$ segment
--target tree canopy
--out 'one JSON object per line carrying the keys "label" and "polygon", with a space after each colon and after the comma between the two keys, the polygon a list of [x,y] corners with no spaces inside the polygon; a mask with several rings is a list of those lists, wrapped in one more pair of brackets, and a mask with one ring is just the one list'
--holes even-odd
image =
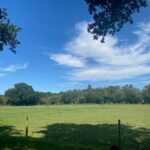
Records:
{"label": "tree canopy", "polygon": [[38,104],[39,100],[39,98],[36,94],[32,87],[32,86],[29,85],[25,83],[17,83],[19,84],[15,84],[15,87],[7,90],[5,93],[5,96],[7,100],[7,104],[16,105],[34,105]]}
{"label": "tree canopy", "polygon": [[132,14],[140,11],[141,7],[146,7],[147,5],[147,0],[85,0],[87,4],[89,9],[89,13],[93,16],[93,22],[88,25],[88,32],[92,33],[94,38],[95,39],[99,39],[97,38],[102,37],[101,42],[104,42],[104,39],[106,35],[111,34],[109,35],[113,35],[117,32],[120,31],[123,26],[128,22],[132,24],[133,23],[133,19]]}
{"label": "tree canopy", "polygon": [[58,93],[46,92],[40,92],[36,91],[29,85],[25,83],[16,83],[14,87],[7,90],[6,90],[4,95],[0,95],[0,105],[6,105],[4,104],[13,105],[33,105],[42,104],[46,105],[59,104],[81,104],[86,103],[90,104],[94,103],[98,104],[111,103],[127,103],[131,104],[146,103],[150,103],[150,84],[145,86],[142,90],[137,88],[132,85],[126,85],[121,87],[119,86],[110,86],[103,88],[94,88],[90,85],[85,89],[81,90],[77,90],[77,89],[67,91]]}
{"label": "tree canopy", "polygon": [[9,46],[10,50],[15,53],[16,53],[16,47],[19,43],[20,45],[20,43],[17,38],[17,35],[19,31],[20,33],[21,29],[22,28],[18,27],[9,21],[11,20],[7,18],[7,10],[5,9],[0,8],[0,50],[1,52],[4,48],[4,46]]}

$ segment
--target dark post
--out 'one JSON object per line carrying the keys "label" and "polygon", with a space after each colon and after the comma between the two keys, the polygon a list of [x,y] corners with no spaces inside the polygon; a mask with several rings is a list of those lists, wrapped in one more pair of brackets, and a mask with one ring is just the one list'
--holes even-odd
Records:
{"label": "dark post", "polygon": [[118,120],[118,144],[119,150],[121,150],[121,122],[122,121]]}
{"label": "dark post", "polygon": [[25,132],[25,136],[28,137],[28,123],[29,119],[30,118],[26,117],[26,127]]}

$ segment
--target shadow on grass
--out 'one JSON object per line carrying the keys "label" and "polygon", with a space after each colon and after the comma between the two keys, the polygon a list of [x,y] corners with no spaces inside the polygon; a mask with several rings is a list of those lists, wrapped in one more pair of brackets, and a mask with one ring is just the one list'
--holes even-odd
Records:
{"label": "shadow on grass", "polygon": [[[76,150],[78,149],[73,147],[70,149],[66,144],[65,146],[63,145],[60,146],[56,143],[50,142],[44,139],[38,138],[34,138],[30,137],[26,138],[21,134],[22,132],[23,131],[16,130],[15,127],[12,126],[0,125],[0,150],[62,150],[60,149],[65,150],[67,148],[71,150]],[[84,148],[82,149],[81,147],[81,150],[85,150]]]}
{"label": "shadow on grass", "polygon": [[[117,132],[117,125],[104,124],[100,125],[80,124],[53,124],[42,128],[41,131],[36,132],[44,135],[43,136],[42,138],[35,138],[31,137],[27,138],[20,136],[20,133],[11,126],[0,126],[0,150],[10,149],[11,150],[66,150],[109,150],[109,146],[113,144],[117,144],[118,137]],[[131,127],[126,125],[122,125],[121,130],[121,136],[122,134],[121,140],[122,150],[149,150],[150,148],[150,129],[142,128],[134,129]]]}

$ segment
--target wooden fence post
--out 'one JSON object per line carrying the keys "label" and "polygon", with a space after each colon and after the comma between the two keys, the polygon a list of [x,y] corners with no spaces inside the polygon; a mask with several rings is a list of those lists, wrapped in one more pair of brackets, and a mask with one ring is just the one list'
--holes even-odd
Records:
{"label": "wooden fence post", "polygon": [[121,150],[121,120],[119,118],[118,123],[118,144],[119,150]]}
{"label": "wooden fence post", "polygon": [[29,119],[27,115],[26,120],[26,126],[25,133],[25,137],[28,137],[28,125]]}

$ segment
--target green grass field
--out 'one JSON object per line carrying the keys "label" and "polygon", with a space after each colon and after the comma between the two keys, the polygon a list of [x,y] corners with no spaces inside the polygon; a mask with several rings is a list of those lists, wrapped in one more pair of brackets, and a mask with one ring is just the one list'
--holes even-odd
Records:
{"label": "green grass field", "polygon": [[[59,105],[57,106],[45,106],[11,107],[0,107],[0,150],[54,150],[105,150],[109,150],[109,146],[113,144],[118,144],[118,135],[117,122],[119,118],[121,121],[121,142],[122,150],[150,150],[150,105]],[[29,138],[24,137],[25,132],[26,120],[26,116],[30,117],[29,118]]]}

